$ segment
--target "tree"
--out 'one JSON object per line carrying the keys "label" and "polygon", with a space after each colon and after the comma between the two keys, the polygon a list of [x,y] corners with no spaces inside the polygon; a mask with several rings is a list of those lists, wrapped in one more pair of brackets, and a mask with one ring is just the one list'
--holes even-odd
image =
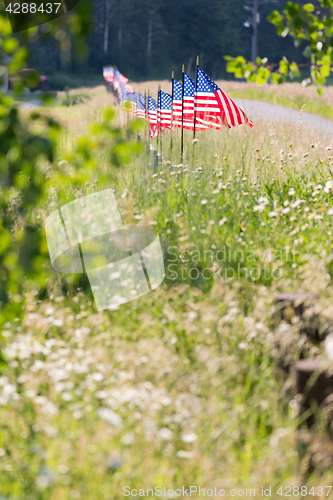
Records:
{"label": "tree", "polygon": [[[304,86],[312,83],[316,84],[318,93],[322,94],[322,87],[332,70],[333,30],[333,0],[319,0],[316,7],[311,2],[303,5],[289,1],[281,14],[275,9],[268,17],[269,21],[276,26],[277,34],[282,37],[291,36],[296,47],[300,47],[306,41],[306,46],[303,51],[303,55],[310,61],[307,65],[310,69],[309,77],[302,81]],[[285,81],[287,77],[293,78],[300,76],[299,65],[295,62],[290,62],[286,57],[282,58],[278,64],[270,64],[267,57],[262,59],[258,57],[255,64],[247,61],[241,56],[235,57],[226,56],[227,64],[227,71],[235,74],[236,78],[245,78],[251,82],[255,81],[260,85],[267,82],[270,77],[272,82],[279,84]]]}

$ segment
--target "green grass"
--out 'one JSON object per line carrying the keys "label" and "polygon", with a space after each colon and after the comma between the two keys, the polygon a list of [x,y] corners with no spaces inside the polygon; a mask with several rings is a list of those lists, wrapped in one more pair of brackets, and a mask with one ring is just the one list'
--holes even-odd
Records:
{"label": "green grass", "polygon": [[333,119],[333,108],[325,103],[325,101],[319,97],[314,99],[310,99],[303,96],[298,96],[291,98],[274,93],[266,92],[259,89],[246,89],[241,91],[235,90],[228,91],[231,98],[257,99],[267,101],[279,105],[287,107],[292,109],[299,110],[303,109],[306,112],[317,114],[329,119]]}
{"label": "green grass", "polygon": [[[224,488],[230,497],[230,488],[255,488],[257,498],[263,485],[272,488],[272,498],[279,498],[278,488],[287,484],[313,486],[331,484],[331,461],[325,432],[319,427],[309,435],[297,433],[293,374],[283,375],[278,366],[273,308],[277,292],[303,289],[320,292],[318,311],[322,324],[332,320],[332,201],[330,152],[305,130],[257,124],[256,129],[200,133],[193,158],[192,134],[185,135],[185,165],[179,165],[179,134],[174,135],[171,155],[169,136],[163,138],[163,163],[155,168],[152,154],[147,158],[144,150],[118,171],[108,163],[109,141],[105,140],[97,152],[98,172],[81,163],[83,185],[56,184],[56,166],[40,165],[49,180],[45,201],[30,213],[30,223],[42,229],[46,216],[68,201],[105,188],[113,187],[124,224],[149,224],[157,230],[164,250],[166,280],[153,292],[114,311],[97,312],[86,277],[55,273],[49,264],[44,270],[48,277],[48,287],[41,291],[35,283],[25,284],[24,320],[7,323],[2,334],[7,345],[4,354],[7,363],[0,379],[0,493],[5,500],[122,499],[125,485],[138,490],[160,486],[173,489],[185,487]],[[76,137],[76,123],[64,132],[57,162],[64,159]],[[304,350],[306,357],[322,355],[322,346],[307,339]],[[74,164],[60,163],[64,175],[70,180]],[[299,323],[292,325],[294,342],[302,340]],[[78,109],[65,109],[68,122]],[[93,101],[82,106],[95,106]]]}

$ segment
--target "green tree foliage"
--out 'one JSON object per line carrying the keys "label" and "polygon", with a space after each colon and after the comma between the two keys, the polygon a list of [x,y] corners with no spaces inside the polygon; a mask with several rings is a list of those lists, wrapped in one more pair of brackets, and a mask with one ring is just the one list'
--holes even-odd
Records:
{"label": "green tree foliage", "polygon": [[[291,36],[296,47],[306,43],[303,54],[310,62],[310,73],[309,78],[303,81],[304,86],[312,82],[317,85],[318,93],[322,92],[321,87],[326,81],[332,70],[333,28],[333,0],[319,0],[317,6],[311,3],[301,5],[289,1],[281,14],[276,9],[268,16],[268,20],[276,27],[277,34],[282,37]],[[275,65],[269,64],[268,58],[258,58],[255,65],[246,61],[241,57],[235,57],[226,56],[227,64],[227,71],[235,74],[236,78],[245,78],[251,82],[255,81],[259,84],[264,84],[270,77],[273,82],[278,84],[284,82],[287,77],[293,78],[300,75],[298,63],[289,61],[285,56],[281,60],[275,70]]]}
{"label": "green tree foliage", "polygon": [[[132,154],[139,151],[139,145],[136,140],[128,140],[124,130],[111,124],[114,114],[113,109],[106,109],[104,116],[104,120],[94,126],[89,137],[80,138],[67,158],[59,162],[57,147],[59,139],[60,125],[47,115],[34,112],[23,118],[14,103],[13,98],[0,93],[0,325],[5,322],[21,315],[26,281],[33,282],[37,291],[46,285],[47,275],[48,252],[42,227],[32,222],[31,213],[46,196],[47,188],[50,182],[66,190],[69,184],[82,185],[86,180],[82,167],[89,166],[89,171],[94,172],[99,164],[101,150],[109,165],[120,166],[127,162]],[[9,22],[4,13],[0,11],[0,48],[10,54],[12,61],[9,66],[9,72],[14,74],[27,62],[28,52],[19,46],[16,38],[12,37]],[[61,30],[68,30],[72,37],[74,32],[81,47],[88,26],[86,16],[76,15],[52,28],[55,34]],[[139,124],[134,121],[127,132],[132,138],[137,133]],[[71,175],[64,169],[64,165],[69,163],[74,167]],[[18,83],[14,90],[21,93],[22,89]],[[52,171],[47,179],[46,171]]]}
{"label": "green tree foliage", "polygon": [[[120,2],[115,0],[93,0],[90,7],[93,14],[93,26],[88,42],[89,57],[83,64],[78,61],[74,45],[69,51],[70,40],[63,38],[63,29],[57,34],[55,40],[45,42],[42,27],[31,39],[31,64],[44,72],[56,72],[62,69],[83,73],[93,70],[97,73],[101,73],[101,66],[109,64],[117,65],[121,71],[132,79],[169,78],[171,70],[176,70],[176,77],[180,76],[181,64],[185,64],[186,71],[193,77],[196,57],[200,55],[201,66],[214,78],[227,76],[223,59],[224,54],[236,55],[241,54],[246,58],[250,58],[251,46],[251,31],[243,26],[248,14],[244,7],[247,0],[231,0],[227,2],[212,0],[209,4],[204,0],[124,0]],[[291,40],[277,37],[273,25],[265,19],[275,4],[281,11],[286,0],[278,0],[260,6],[261,18],[258,41],[259,45],[259,52],[274,60],[278,60],[284,55],[299,62],[304,62],[302,55],[298,56]],[[72,52],[71,61],[66,63],[66,58],[61,57],[62,52],[68,56]]]}

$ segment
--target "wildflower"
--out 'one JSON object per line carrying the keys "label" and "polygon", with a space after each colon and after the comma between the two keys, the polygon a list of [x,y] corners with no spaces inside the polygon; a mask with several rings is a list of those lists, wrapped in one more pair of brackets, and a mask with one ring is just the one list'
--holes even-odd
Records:
{"label": "wildflower", "polygon": [[325,193],[329,193],[330,190],[333,189],[333,182],[331,181],[327,181],[325,185],[324,191]]}
{"label": "wildflower", "polygon": [[281,213],[284,214],[288,214],[286,213],[290,212],[290,208],[289,207],[285,207],[287,208],[283,209]]}
{"label": "wildflower", "polygon": [[274,217],[278,216],[278,213],[274,211],[272,211],[268,213],[269,217]]}
{"label": "wildflower", "polygon": [[265,204],[260,204],[256,206],[254,206],[253,211],[263,212],[265,208]]}
{"label": "wildflower", "polygon": [[295,208],[299,206],[301,204],[306,202],[303,200],[297,199],[296,201],[291,204],[291,208]]}
{"label": "wildflower", "polygon": [[267,205],[269,202],[269,201],[267,197],[260,197],[258,201],[260,205],[261,204]]}
{"label": "wildflower", "polygon": [[184,433],[181,437],[182,441],[186,443],[192,443],[196,441],[197,439],[197,435],[194,433]]}
{"label": "wildflower", "polygon": [[72,490],[70,493],[70,497],[76,499],[80,498],[81,495],[80,495],[79,491],[75,490]]}
{"label": "wildflower", "polygon": [[197,316],[197,313],[194,311],[190,311],[188,314],[188,319],[189,321],[193,321]]}
{"label": "wildflower", "polygon": [[203,205],[207,204],[207,200],[205,199],[201,201],[202,206]]}
{"label": "wildflower", "polygon": [[188,451],[183,450],[179,450],[177,453],[177,457],[180,458],[191,458],[193,455],[193,453]]}
{"label": "wildflower", "polygon": [[126,446],[132,444],[134,442],[135,438],[133,433],[127,433],[120,439],[121,443]]}
{"label": "wildflower", "polygon": [[219,221],[219,226],[223,226],[227,221],[227,219],[228,218],[224,217]]}
{"label": "wildflower", "polygon": [[295,189],[294,188],[290,188],[288,192],[288,195],[291,196],[295,195]]}
{"label": "wildflower", "polygon": [[121,427],[122,423],[122,419],[113,411],[107,408],[101,408],[97,409],[97,412],[101,419],[102,419],[108,422],[112,425],[116,427]]}
{"label": "wildflower", "polygon": [[38,475],[36,479],[36,485],[41,489],[47,488],[49,485],[51,481],[49,477],[45,475]]}
{"label": "wildflower", "polygon": [[173,433],[170,429],[165,427],[166,428],[161,428],[158,433],[159,437],[164,440],[171,440],[173,437]]}
{"label": "wildflower", "polygon": [[65,474],[68,473],[69,470],[67,466],[65,465],[60,465],[58,466],[58,470],[61,474]]}

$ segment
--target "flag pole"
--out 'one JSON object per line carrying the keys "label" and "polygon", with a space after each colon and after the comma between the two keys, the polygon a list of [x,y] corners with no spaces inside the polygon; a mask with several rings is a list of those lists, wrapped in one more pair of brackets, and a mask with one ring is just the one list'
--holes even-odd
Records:
{"label": "flag pole", "polygon": [[160,145],[161,163],[162,161],[163,141],[163,137],[162,139],[163,133],[162,135],[161,118],[162,111],[161,107],[162,105],[161,90],[161,85],[159,85],[159,95],[160,109],[159,126],[158,134],[160,135]]}
{"label": "flag pole", "polygon": [[195,85],[194,104],[194,118],[193,137],[193,144],[192,153],[193,169],[194,167],[194,159],[195,143],[196,123],[196,106],[197,86],[198,75],[199,61],[199,56],[197,56],[196,65]]}
{"label": "flag pole", "polygon": [[172,165],[172,143],[173,125],[173,103],[174,85],[174,71],[172,71],[172,76],[171,74],[172,82],[172,92],[171,97],[172,95],[171,110],[171,127],[170,152],[170,162]]}
{"label": "flag pole", "polygon": [[146,126],[147,142],[147,168],[149,168],[150,152],[150,126],[148,110],[149,91],[149,89],[147,93],[145,90],[145,116],[147,124]]}
{"label": "flag pole", "polygon": [[184,63],[182,66],[182,118],[181,137],[181,164],[183,164],[183,158],[184,140],[184,130],[183,126],[184,110],[184,83],[185,79],[184,74],[185,76],[185,72]]}
{"label": "flag pole", "polygon": [[197,80],[199,64],[199,56],[197,56],[196,65],[196,71],[195,82],[195,86],[194,105],[194,123],[193,136],[193,140],[195,139],[196,125],[196,104],[197,86]]}
{"label": "flag pole", "polygon": [[[157,110],[158,117],[157,124],[157,140],[158,138],[157,145],[159,142],[161,156],[162,154],[162,137],[160,136],[161,132],[161,86],[159,83],[158,90]],[[159,114],[158,112],[159,110]]]}
{"label": "flag pole", "polygon": [[160,126],[160,90],[161,86],[159,84],[158,88],[157,103],[157,151],[159,150],[160,140],[159,136]]}

